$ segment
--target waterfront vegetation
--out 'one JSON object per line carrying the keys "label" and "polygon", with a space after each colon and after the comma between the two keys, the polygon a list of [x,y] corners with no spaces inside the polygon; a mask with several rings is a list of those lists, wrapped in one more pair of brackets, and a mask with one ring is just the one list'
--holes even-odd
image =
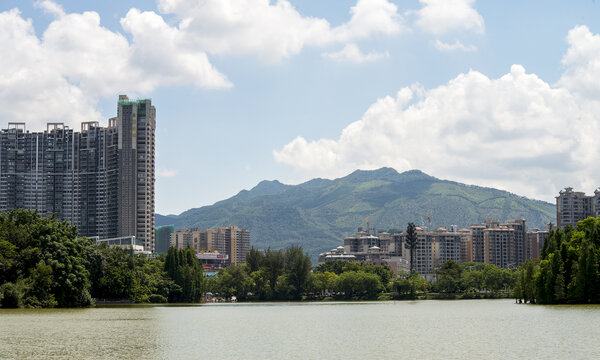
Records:
{"label": "waterfront vegetation", "polygon": [[568,226],[563,230],[557,229],[549,232],[540,255],[540,261],[526,261],[519,271],[514,291],[514,295],[517,301],[544,304],[560,304],[571,303],[575,304],[600,303],[599,251],[600,247],[600,218],[589,218],[578,223],[576,228]]}
{"label": "waterfront vegetation", "polygon": [[291,246],[285,249],[262,251],[252,248],[245,264],[232,265],[207,278],[192,249],[178,250],[172,247],[167,254],[154,258],[134,255],[127,250],[95,244],[91,239],[78,237],[76,228],[63,221],[42,217],[34,211],[14,210],[0,215],[0,306],[7,308],[86,307],[98,302],[117,301],[121,302],[154,303],[200,302],[207,293],[212,299],[248,301],[352,300],[492,298],[514,296],[518,301],[545,304],[568,303],[598,303],[600,299],[600,279],[598,265],[600,242],[600,219],[591,218],[579,223],[577,229],[551,230],[541,252],[541,261],[527,261],[519,268],[503,269],[491,264],[446,262],[439,265],[434,282],[427,281],[417,273],[393,272],[386,266],[346,261],[325,263],[313,268],[309,256],[301,247]]}
{"label": "waterfront vegetation", "polygon": [[152,258],[134,256],[129,252],[119,248],[111,248],[105,245],[96,245],[92,240],[77,236],[77,229],[65,221],[58,221],[53,218],[43,218],[35,211],[15,210],[0,215],[0,306],[5,308],[28,307],[36,308],[59,307],[83,307],[92,305],[95,299],[102,301],[149,302],[196,302],[201,300],[205,284],[202,267],[197,261],[193,250],[171,250],[166,257]]}
{"label": "waterfront vegetation", "polygon": [[251,249],[247,264],[230,266],[220,271],[217,277],[210,278],[208,288],[211,293],[224,299],[229,299],[234,296],[240,301],[309,300],[380,300],[436,298],[452,299],[465,298],[490,298],[509,297],[516,280],[517,271],[508,269],[502,269],[490,264],[444,262],[437,274],[437,281],[432,283],[424,279],[416,272],[409,274],[404,272],[394,273],[386,266],[348,261],[336,261],[323,263],[311,270],[309,257],[298,247],[290,247],[284,251],[272,250],[263,253],[255,249]]}

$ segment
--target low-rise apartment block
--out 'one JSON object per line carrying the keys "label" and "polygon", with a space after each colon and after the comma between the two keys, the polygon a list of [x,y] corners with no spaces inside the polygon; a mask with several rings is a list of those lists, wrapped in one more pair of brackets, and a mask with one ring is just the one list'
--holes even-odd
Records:
{"label": "low-rise apartment block", "polygon": [[209,252],[227,255],[227,264],[240,264],[246,262],[246,258],[250,245],[250,234],[249,230],[234,226],[227,226],[201,230],[199,229],[183,229],[176,231],[171,234],[170,246],[180,249],[191,248],[195,249],[197,253],[205,253]]}

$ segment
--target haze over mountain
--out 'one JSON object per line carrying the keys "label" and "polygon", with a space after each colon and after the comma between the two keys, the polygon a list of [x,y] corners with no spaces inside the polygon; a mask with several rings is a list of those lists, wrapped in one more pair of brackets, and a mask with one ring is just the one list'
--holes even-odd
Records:
{"label": "haze over mountain", "polygon": [[343,244],[343,237],[353,234],[359,226],[365,226],[365,218],[379,230],[405,229],[408,222],[414,222],[418,225],[427,225],[427,219],[422,214],[431,214],[433,227],[455,225],[464,227],[490,219],[502,221],[523,217],[527,219],[528,228],[542,228],[550,221],[555,222],[555,205],[547,202],[525,198],[505,191],[459,183],[435,178],[417,170],[399,173],[390,167],[369,171],[357,170],[347,176],[332,180],[318,178],[298,185],[287,185],[276,181],[262,181],[250,190],[242,190],[237,195],[209,206],[191,209],[179,215],[156,215],[156,225],[174,224],[176,228],[206,228],[233,224],[251,230],[251,246],[262,248],[282,248],[292,244],[299,244],[315,258],[317,254]]}

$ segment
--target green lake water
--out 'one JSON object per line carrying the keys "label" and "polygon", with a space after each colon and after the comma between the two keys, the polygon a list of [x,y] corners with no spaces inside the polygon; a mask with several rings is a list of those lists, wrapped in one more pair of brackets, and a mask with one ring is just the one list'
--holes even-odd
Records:
{"label": "green lake water", "polygon": [[190,306],[145,306],[36,310],[0,310],[0,359],[311,359],[600,359],[600,306],[544,306],[518,305],[510,300],[456,300],[452,301],[419,301],[328,303],[287,303],[217,304]]}

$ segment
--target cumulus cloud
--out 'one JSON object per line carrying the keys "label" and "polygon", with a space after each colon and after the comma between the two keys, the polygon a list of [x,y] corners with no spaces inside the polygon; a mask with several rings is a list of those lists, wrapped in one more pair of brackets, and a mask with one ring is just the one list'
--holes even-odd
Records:
{"label": "cumulus cloud", "polygon": [[437,35],[451,31],[461,30],[472,31],[479,33],[484,33],[485,27],[483,17],[472,7],[476,0],[418,0],[424,5],[420,10],[416,12],[416,25],[424,31]]}
{"label": "cumulus cloud", "polygon": [[60,17],[64,16],[65,14],[63,7],[50,0],[43,0],[41,1],[37,1],[34,5],[34,6],[42,9],[47,13]]}
{"label": "cumulus cloud", "polygon": [[283,59],[299,53],[305,46],[321,46],[352,41],[380,34],[388,35],[397,33],[403,29],[401,18],[397,11],[397,6],[387,0],[360,0],[350,9],[351,17],[349,21],[337,27],[332,27],[326,19],[302,16],[288,0],[278,0],[274,2],[262,0],[207,0],[200,2],[193,0],[158,0],[158,10],[164,14],[174,14],[178,21],[177,28],[184,33],[188,44],[205,50],[211,54],[247,54],[256,55],[267,62],[278,62]]}
{"label": "cumulus cloud", "polygon": [[459,51],[472,52],[477,51],[477,47],[475,45],[471,45],[467,46],[463,44],[458,40],[457,40],[453,43],[447,43],[443,42],[438,39],[436,39],[434,43],[434,46],[437,50],[445,52],[452,51]]}
{"label": "cumulus cloud", "polygon": [[[205,52],[186,46],[180,31],[167,25],[162,18],[152,13],[145,13],[132,9],[122,21],[123,28],[131,34],[133,39],[131,43],[121,34],[103,27],[97,12],[90,12],[66,14],[62,8],[54,2],[46,0],[35,4],[55,16],[40,38],[35,34],[31,20],[25,20],[17,9],[0,12],[0,48],[7,49],[0,58],[0,118],[27,122],[29,127],[39,129],[48,121],[61,121],[75,128],[82,121],[101,120],[95,106],[99,96],[115,96],[115,91],[143,93],[164,85],[191,84],[208,88],[226,88],[232,86],[228,79],[211,65]],[[142,28],[147,32],[139,33],[138,28]]]}
{"label": "cumulus cloud", "polygon": [[600,126],[600,109],[596,102],[586,102],[565,88],[551,86],[534,74],[528,74],[521,65],[513,65],[509,73],[496,80],[474,70],[461,74],[444,85],[427,90],[419,86],[403,88],[394,97],[390,96],[377,100],[359,120],[348,125],[337,139],[323,139],[311,141],[299,136],[273,154],[277,162],[291,165],[306,175],[334,177],[341,176],[357,168],[372,169],[389,165],[401,171],[417,168],[438,176],[466,182],[508,189],[519,194],[550,200],[557,190],[567,185],[597,187],[596,175],[600,169],[600,144],[596,139]]}
{"label": "cumulus cloud", "polygon": [[[350,19],[345,23],[333,28],[326,19],[303,16],[286,0],[269,1],[265,0],[158,0],[159,13],[132,9],[120,20],[123,33],[103,27],[97,12],[67,13],[60,4],[50,0],[39,0],[34,5],[54,18],[39,38],[34,31],[32,21],[23,18],[17,9],[0,12],[0,49],[12,49],[4,52],[0,58],[0,117],[12,121],[24,121],[34,128],[41,128],[48,121],[62,121],[76,128],[83,120],[101,120],[95,106],[100,96],[115,96],[116,92],[147,93],[161,86],[189,84],[210,89],[230,88],[233,84],[211,64],[208,54],[222,55],[240,54],[257,56],[268,62],[276,62],[298,53],[306,46],[324,46],[348,42],[376,35],[390,35],[402,31],[402,20],[395,5],[387,0],[358,0],[350,10]],[[379,54],[363,54],[356,52],[353,61],[373,61]]]}
{"label": "cumulus cloud", "polygon": [[389,57],[389,53],[381,53],[373,52],[366,54],[362,53],[356,44],[348,44],[341,50],[337,52],[329,53],[324,53],[322,56],[330,60],[341,63],[347,63],[360,64],[370,62],[374,62],[380,60],[384,58]]}
{"label": "cumulus cloud", "polygon": [[568,50],[564,56],[562,62],[566,69],[563,75],[559,81],[559,84],[568,88],[572,91],[587,97],[600,99],[600,67],[600,35],[592,33],[587,26],[576,26],[568,32],[567,39],[569,46]]}
{"label": "cumulus cloud", "polygon": [[27,122],[28,127],[38,131],[46,122],[61,121],[73,126],[77,126],[81,120],[99,120],[100,114],[94,110],[95,102],[78,87],[69,82],[57,69],[57,64],[41,41],[35,34],[31,21],[23,19],[19,11],[15,9],[0,13],[0,49],[10,49],[10,51],[4,51],[0,57],[0,118],[12,122]]}

